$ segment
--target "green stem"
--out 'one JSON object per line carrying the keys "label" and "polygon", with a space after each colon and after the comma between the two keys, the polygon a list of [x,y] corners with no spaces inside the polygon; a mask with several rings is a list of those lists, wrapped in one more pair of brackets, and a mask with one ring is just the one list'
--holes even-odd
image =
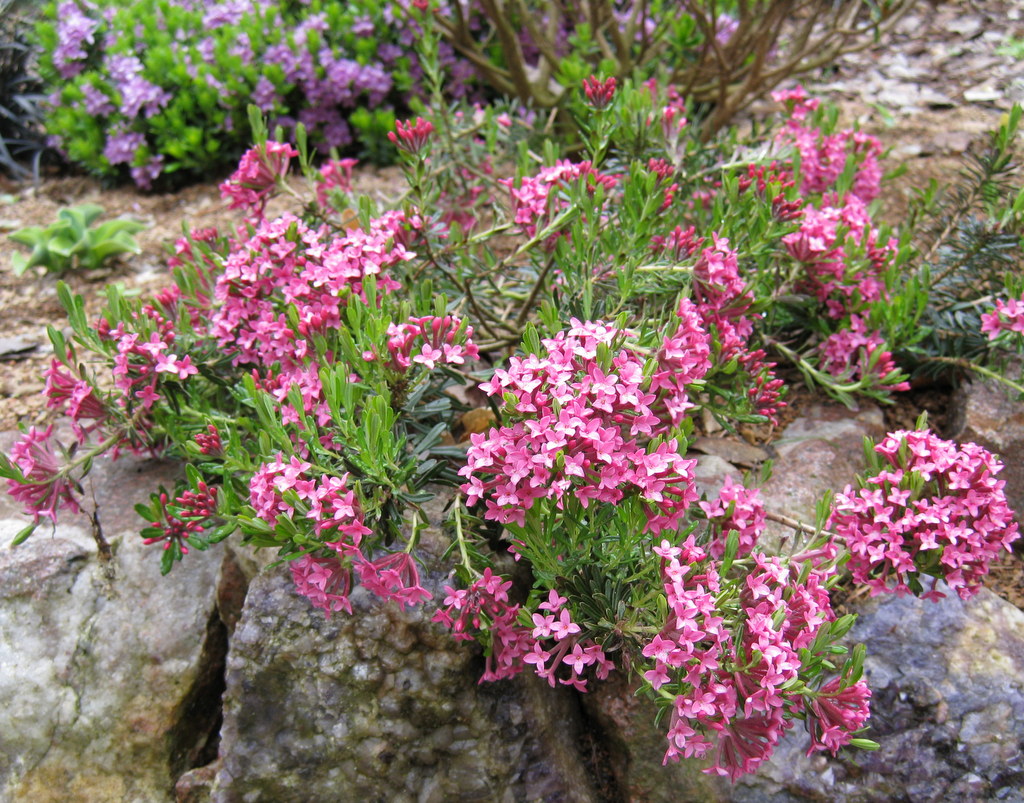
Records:
{"label": "green stem", "polygon": [[1024,396],[1024,386],[992,370],[976,364],[964,358],[944,357],[930,357],[928,361],[938,362],[953,365],[976,373],[1004,384],[1013,389]]}
{"label": "green stem", "polygon": [[472,576],[479,576],[479,573],[472,567],[466,547],[465,540],[463,533],[461,515],[462,505],[461,494],[457,494],[455,501],[455,521],[456,537],[461,557],[462,564]]}

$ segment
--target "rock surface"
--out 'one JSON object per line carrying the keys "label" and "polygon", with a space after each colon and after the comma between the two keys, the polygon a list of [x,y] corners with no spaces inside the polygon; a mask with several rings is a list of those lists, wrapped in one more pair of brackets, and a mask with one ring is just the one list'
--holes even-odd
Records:
{"label": "rock surface", "polygon": [[1000,456],[1005,467],[998,477],[1006,481],[1005,490],[1010,507],[1018,513],[1018,521],[1024,523],[1024,428],[1024,406],[1000,385],[990,382],[974,382],[963,386],[957,393],[954,401],[956,413],[952,426],[957,441],[973,441]]}
{"label": "rock surface", "polygon": [[[587,801],[595,799],[593,786],[573,747],[582,727],[575,697],[565,689],[552,690],[534,676],[521,675],[512,682],[477,684],[483,665],[477,650],[455,641],[429,619],[437,603],[407,609],[381,602],[359,588],[352,595],[354,616],[338,613],[328,619],[295,592],[288,573],[270,568],[251,583],[243,615],[230,645],[219,768],[210,794],[213,801],[387,800],[441,803],[448,801]],[[444,575],[435,571],[423,583],[434,595],[443,594]]]}
{"label": "rock surface", "polygon": [[953,593],[937,603],[911,598],[879,598],[857,605],[859,617],[850,637],[869,646],[864,672],[873,691],[871,729],[867,736],[881,743],[878,752],[845,751],[836,759],[823,756],[805,757],[807,738],[789,738],[755,777],[741,780],[731,798],[739,803],[777,803],[816,800],[886,803],[890,801],[961,803],[986,800],[1024,802],[1024,613],[984,589],[976,598],[964,603]]}
{"label": "rock surface", "polygon": [[149,803],[172,800],[174,779],[200,760],[217,714],[226,637],[217,615],[216,599],[219,553],[203,555],[167,578],[159,577],[159,555],[141,543],[133,503],[143,501],[158,484],[173,480],[168,466],[126,458],[114,464],[98,462],[87,498],[99,499],[99,516],[113,558],[100,559],[87,516],[68,517],[52,533],[42,526],[28,542],[14,548],[6,546],[27,521],[8,496],[0,495],[0,632],[0,800],[30,803],[53,801],[145,801]]}
{"label": "rock surface", "polygon": [[[774,443],[775,459],[771,478],[762,487],[762,495],[767,509],[811,524],[815,522],[816,506],[826,491],[842,491],[865,466],[862,446],[864,437],[876,439],[886,434],[882,412],[875,405],[866,405],[854,412],[836,404],[813,404],[803,415],[792,422]],[[792,530],[774,522],[768,522],[764,537],[770,545],[793,541],[795,536]]]}

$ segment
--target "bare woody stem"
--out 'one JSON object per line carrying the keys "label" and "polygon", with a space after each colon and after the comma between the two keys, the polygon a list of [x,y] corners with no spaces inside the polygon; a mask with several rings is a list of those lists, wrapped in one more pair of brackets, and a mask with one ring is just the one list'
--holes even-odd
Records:
{"label": "bare woody stem", "polygon": [[810,524],[788,516],[765,510],[765,518],[788,527],[799,532],[811,535],[817,535],[821,534],[836,538],[841,537],[837,534],[830,531],[818,528]]}

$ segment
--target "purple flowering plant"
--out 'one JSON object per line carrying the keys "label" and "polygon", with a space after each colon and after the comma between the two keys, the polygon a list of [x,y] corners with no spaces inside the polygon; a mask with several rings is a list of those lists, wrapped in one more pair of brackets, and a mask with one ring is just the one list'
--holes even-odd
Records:
{"label": "purple flowering plant", "polygon": [[[734,131],[706,141],[685,98],[655,82],[590,80],[567,106],[581,139],[560,143],[515,103],[446,109],[436,40],[422,42],[431,107],[391,131],[408,185],[400,196],[381,204],[352,190],[352,162],[334,159],[315,166],[304,127],[290,145],[279,128],[271,138],[254,109],[255,142],[221,190],[242,217],[236,231],[193,230],[174,245],[172,283],[150,300],[109,292],[107,310],[89,320],[82,301],[58,286],[74,335],[51,329],[55,355],[45,390],[51,406],[70,420],[70,437],[60,442],[52,428],[28,431],[0,463],[0,475],[37,523],[86,505],[81,482],[96,458],[134,452],[176,457],[186,466],[179,482],[139,506],[143,539],[162,552],[164,570],[225,537],[276,551],[303,596],[327,615],[349,615],[355,586],[398,605],[431,605],[434,622],[485,651],[484,681],[499,681],[525,671],[584,692],[614,672],[628,673],[666,728],[665,762],[691,758],[732,779],[755,770],[798,723],[808,732],[810,752],[863,746],[871,693],[862,675],[864,647],[845,643],[855,617],[837,615],[829,594],[838,582],[865,583],[876,593],[939,592],[922,578],[942,578],[963,597],[974,592],[993,557],[1018,537],[995,456],[973,445],[956,446],[924,430],[891,434],[871,452],[877,460],[857,486],[822,502],[816,522],[800,522],[765,507],[754,476],[731,477],[717,494],[699,490],[688,446],[701,421],[772,424],[785,404],[785,377],[801,373],[842,400],[886,399],[908,380],[897,360],[922,340],[916,324],[928,302],[927,273],[914,272],[915,250],[873,217],[881,176],[878,140],[834,127],[834,118],[797,88],[778,95],[781,120],[765,140],[745,141]],[[425,578],[422,539],[428,527],[449,539],[442,593]],[[1012,296],[986,318],[994,349],[1011,348],[1020,305]],[[772,551],[761,535],[772,518],[799,533],[783,552]],[[268,197],[293,196],[295,211],[267,218]],[[288,175],[295,163],[309,183],[303,191]]]}
{"label": "purple flowering plant", "polygon": [[[101,176],[129,177],[141,188],[208,175],[211,169],[231,169],[250,141],[246,108],[251,103],[293,136],[297,125],[305,126],[310,142],[325,154],[332,148],[360,150],[381,161],[394,157],[385,135],[394,127],[395,110],[404,108],[410,93],[416,94],[421,72],[414,50],[417,24],[396,13],[391,3],[368,0],[344,4],[319,2],[283,4],[258,0],[206,4],[183,0],[164,3],[153,0],[128,4],[105,1],[54,0],[45,6],[35,32],[40,52],[39,71],[51,99],[45,113],[46,130],[68,159]],[[472,76],[456,69],[449,77],[449,93],[456,98],[472,90]],[[453,52],[445,45],[446,64],[455,64]]]}

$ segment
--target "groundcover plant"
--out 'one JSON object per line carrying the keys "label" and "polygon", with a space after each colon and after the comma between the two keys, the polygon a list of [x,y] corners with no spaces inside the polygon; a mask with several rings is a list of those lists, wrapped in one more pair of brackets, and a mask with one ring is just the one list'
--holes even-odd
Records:
{"label": "groundcover plant", "polygon": [[[687,448],[698,422],[709,415],[726,427],[773,423],[784,404],[783,361],[841,400],[879,399],[908,386],[900,359],[927,366],[932,261],[922,260],[912,227],[894,232],[874,222],[882,143],[855,130],[837,130],[835,116],[797,88],[777,94],[779,120],[744,137],[731,131],[706,141],[687,103],[667,86],[589,76],[566,106],[576,138],[558,142],[514,106],[444,106],[436,45],[425,36],[425,77],[439,111],[401,122],[389,136],[401,155],[408,188],[390,205],[351,192],[351,159],[313,164],[303,128],[292,145],[266,133],[257,108],[251,117],[256,141],[222,191],[246,217],[235,231],[193,230],[174,245],[171,283],[152,299],[129,299],[110,287],[106,311],[90,320],[81,300],[59,285],[73,335],[50,329],[55,353],[45,390],[51,406],[69,418],[74,438],[60,444],[51,427],[27,430],[0,464],[10,491],[38,523],[86,505],[80,482],[99,456],[151,452],[182,461],[183,479],[137,508],[165,570],[228,537],[277,552],[301,593],[328,615],[349,615],[354,585],[398,605],[433,604],[435,620],[457,639],[479,642],[487,658],[483,680],[496,681],[527,671],[584,692],[613,671],[629,673],[667,728],[666,761],[694,757],[733,779],[756,769],[797,721],[810,732],[810,751],[874,745],[861,737],[871,693],[861,676],[865,648],[843,642],[856,617],[834,613],[829,592],[839,581],[867,584],[872,593],[941,595],[940,579],[965,599],[977,592],[990,560],[1018,537],[996,457],[973,444],[956,445],[919,426],[870,445],[871,467],[840,494],[821,500],[817,522],[796,522],[765,508],[754,476],[734,477],[714,496],[699,493]],[[996,365],[1024,345],[1024,296],[1012,276],[976,288],[986,348],[955,359],[1022,388]],[[418,543],[428,525],[450,534],[452,579],[439,599],[421,585]],[[989,193],[990,207],[975,223],[1019,230],[1022,197]],[[777,555],[759,538],[769,518],[789,522],[795,535]],[[990,145],[999,154],[1012,145],[1021,110],[1015,109]],[[294,212],[268,219],[266,201],[276,193],[294,198]],[[509,552],[529,570],[526,586],[501,573]],[[443,491],[448,502],[441,522],[426,503]],[[293,163],[308,180],[308,193],[287,177]]]}

